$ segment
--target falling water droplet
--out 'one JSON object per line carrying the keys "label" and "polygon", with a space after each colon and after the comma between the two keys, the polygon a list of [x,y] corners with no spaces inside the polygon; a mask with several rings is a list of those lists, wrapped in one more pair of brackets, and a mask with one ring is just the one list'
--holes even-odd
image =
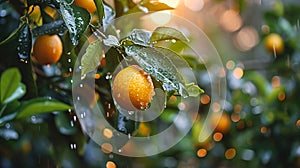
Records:
{"label": "falling water droplet", "polygon": [[82,82],[79,86],[81,89],[83,86]]}
{"label": "falling water droplet", "polygon": [[121,153],[123,151],[120,149],[118,149],[118,152]]}
{"label": "falling water droplet", "polygon": [[73,120],[76,122],[77,121],[77,117],[75,116],[73,116]]}
{"label": "falling water droplet", "polygon": [[74,123],[71,119],[70,123],[71,127],[74,127]]}
{"label": "falling water droplet", "polygon": [[71,52],[70,51],[65,54],[70,55],[71,55]]}
{"label": "falling water droplet", "polygon": [[70,80],[70,83],[73,83],[73,80]]}
{"label": "falling water droplet", "polygon": [[69,62],[67,63],[71,63],[72,61],[73,60],[69,58],[67,61]]}
{"label": "falling water droplet", "polygon": [[131,139],[131,134],[129,132],[128,137],[128,139]]}
{"label": "falling water droplet", "polygon": [[70,109],[68,109],[68,112],[71,113],[73,111]]}
{"label": "falling water droplet", "polygon": [[72,72],[72,68],[70,66],[69,71],[70,72]]}

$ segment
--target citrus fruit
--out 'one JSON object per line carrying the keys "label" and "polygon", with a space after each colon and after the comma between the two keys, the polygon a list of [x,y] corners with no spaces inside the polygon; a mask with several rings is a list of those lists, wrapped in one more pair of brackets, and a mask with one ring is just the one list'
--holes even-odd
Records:
{"label": "citrus fruit", "polygon": [[118,105],[127,110],[131,111],[139,109],[146,109],[151,101],[155,93],[154,92],[154,88],[152,80],[149,74],[148,74],[142,70],[139,66],[135,65],[130,66],[123,69],[118,73],[117,74],[114,79],[112,89],[113,96]]}
{"label": "citrus fruit", "polygon": [[61,40],[58,35],[43,35],[41,36],[40,36],[35,40],[33,48],[33,55],[35,59],[40,65],[44,65],[53,64],[57,62],[60,58],[62,54],[63,49]]}
{"label": "citrus fruit", "polygon": [[76,4],[76,5],[81,7],[84,8],[90,12],[88,13],[92,13],[91,14],[95,12],[96,10],[96,6],[94,2],[94,0],[74,0],[74,4]]}
{"label": "citrus fruit", "polygon": [[269,52],[274,53],[274,52],[279,54],[283,52],[284,47],[284,43],[282,37],[279,35],[275,33],[272,33],[270,34],[266,37],[264,41],[265,45],[266,48]]}

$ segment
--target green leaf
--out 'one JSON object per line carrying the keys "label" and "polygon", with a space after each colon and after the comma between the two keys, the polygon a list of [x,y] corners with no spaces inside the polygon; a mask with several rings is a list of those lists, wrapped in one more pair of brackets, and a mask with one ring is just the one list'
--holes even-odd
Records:
{"label": "green leaf", "polygon": [[175,9],[163,3],[159,2],[151,2],[147,1],[149,2],[143,2],[142,4],[142,2],[129,9],[126,13],[127,14],[139,12],[149,13],[151,11],[156,12],[154,11],[170,10]]}
{"label": "green leaf", "polygon": [[125,40],[128,40],[134,43],[135,44],[136,44],[144,46],[149,46],[148,41],[149,43],[151,33],[145,30],[141,29],[134,29],[130,34]]}
{"label": "green leaf", "polygon": [[104,4],[104,10],[105,16],[102,21],[105,32],[107,29],[107,28],[115,18],[116,14],[112,7],[104,3],[103,6]]}
{"label": "green leaf", "polygon": [[72,109],[72,107],[64,103],[60,102],[56,100],[52,100],[48,98],[37,98],[35,99],[30,99],[32,100],[22,102],[20,106],[17,111],[17,116],[15,117],[19,118],[30,117],[28,116],[39,114],[52,112],[57,111],[64,111],[70,109]]}
{"label": "green leaf", "polygon": [[179,40],[185,42],[189,42],[189,39],[182,33],[178,30],[170,27],[157,27],[152,34],[149,42],[154,42],[166,40]]}
{"label": "green leaf", "polygon": [[157,2],[152,2],[148,1],[148,2],[142,4],[142,6],[146,7],[149,11],[159,11],[166,10],[170,10],[175,9],[163,3],[159,2],[155,1]]}
{"label": "green leaf", "polygon": [[26,86],[24,84],[20,83],[19,82],[19,86],[17,88],[10,97],[7,98],[4,102],[4,104],[6,104],[18,99],[24,96],[26,92]]}
{"label": "green leaf", "polygon": [[76,133],[77,129],[77,128],[73,126],[75,125],[71,125],[71,123],[70,119],[68,119],[67,115],[64,113],[58,113],[55,117],[55,123],[57,127],[61,133],[67,135],[71,135],[75,133]]}
{"label": "green leaf", "polygon": [[24,60],[22,61],[27,61],[29,58],[31,53],[32,43],[32,38],[30,29],[28,24],[26,24],[20,31],[19,38],[18,36],[18,41],[17,50],[19,59]]}
{"label": "green leaf", "polygon": [[89,45],[87,49],[85,54],[82,56],[81,63],[81,67],[82,67],[81,72],[81,76],[83,79],[86,75],[88,73],[95,70],[98,67],[100,58],[101,58],[102,52],[102,48],[100,40],[99,39],[94,42],[90,44]]}
{"label": "green leaf", "polygon": [[[184,69],[189,68],[189,69],[192,73],[192,70],[187,62],[180,56],[176,53],[171,50],[170,50],[166,48],[159,47],[155,47],[155,49],[170,59],[177,69],[183,68]],[[200,94],[204,93],[204,90],[202,89],[197,85],[196,85],[193,83],[186,84],[186,83],[184,79],[182,82],[185,83],[185,85],[184,85],[190,97],[191,96],[196,97]]]}
{"label": "green leaf", "polygon": [[19,34],[23,29],[26,24],[25,23],[25,22],[21,24],[15,31],[10,34],[7,38],[0,42],[0,45],[2,45],[12,40],[18,36]]}
{"label": "green leaf", "polygon": [[21,76],[19,70],[16,68],[10,68],[2,73],[2,75],[0,79],[0,104],[2,104],[7,101],[7,100],[17,89],[20,84],[21,80]]}
{"label": "green leaf", "polygon": [[116,37],[112,35],[107,35],[109,36],[105,39],[103,39],[103,41],[104,45],[112,47],[115,46],[120,46],[120,44],[117,37]]}
{"label": "green leaf", "polygon": [[164,90],[169,92],[172,91],[178,91],[178,92],[181,96],[186,97],[189,95],[185,85],[185,82],[182,76],[178,70],[174,63],[179,64],[181,64],[176,62],[178,60],[176,60],[173,62],[172,58],[167,56],[163,53],[157,49],[154,48],[135,45],[130,45],[132,46],[125,46],[125,51],[128,56],[132,56],[143,69],[148,73],[155,77],[158,81],[162,82],[162,83]]}
{"label": "green leaf", "polygon": [[100,20],[101,22],[102,20],[103,19],[105,15],[104,4],[102,0],[94,0],[97,10],[97,14]]}
{"label": "green leaf", "polygon": [[63,20],[56,20],[58,21],[54,21],[50,23],[44,24],[43,25],[32,30],[33,36],[35,36],[35,37],[47,34],[54,34],[63,33],[67,28]]}
{"label": "green leaf", "polygon": [[69,31],[70,37],[73,44],[73,45],[77,45],[79,40],[81,36],[87,28],[88,24],[89,25],[91,18],[90,14],[87,10],[72,4],[73,5],[69,5],[66,3],[61,3],[60,6],[60,11],[64,20],[65,23]]}

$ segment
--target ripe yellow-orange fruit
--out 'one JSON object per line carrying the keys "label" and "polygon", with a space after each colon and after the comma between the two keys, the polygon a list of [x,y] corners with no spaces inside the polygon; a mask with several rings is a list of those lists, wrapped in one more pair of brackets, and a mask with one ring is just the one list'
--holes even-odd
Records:
{"label": "ripe yellow-orange fruit", "polygon": [[74,4],[76,4],[76,5],[81,7],[84,8],[90,12],[88,13],[92,13],[91,14],[95,12],[96,10],[96,6],[94,2],[94,0],[74,0]]}
{"label": "ripe yellow-orange fruit", "polygon": [[139,66],[135,65],[131,65],[131,66],[125,68],[120,71],[115,77],[113,83],[112,90],[113,96],[118,105],[127,110],[132,111],[139,109],[146,109],[151,101],[155,93],[154,92],[154,88],[152,80],[149,74],[148,74],[142,70]]}
{"label": "ripe yellow-orange fruit", "polygon": [[57,62],[60,58],[62,54],[63,48],[61,40],[58,35],[42,35],[36,39],[33,48],[33,55],[35,59],[40,65],[44,65],[53,64]]}
{"label": "ripe yellow-orange fruit", "polygon": [[220,117],[218,114],[213,114],[211,117],[210,123],[212,128],[215,128],[215,131],[223,133],[227,133],[230,129],[231,125],[231,121],[229,116],[225,113],[223,113],[223,115],[222,113]]}
{"label": "ripe yellow-orange fruit", "polygon": [[269,52],[273,53],[275,52],[279,54],[283,52],[284,47],[284,43],[282,37],[279,35],[275,33],[272,33],[270,34],[265,38],[264,43],[266,48]]}

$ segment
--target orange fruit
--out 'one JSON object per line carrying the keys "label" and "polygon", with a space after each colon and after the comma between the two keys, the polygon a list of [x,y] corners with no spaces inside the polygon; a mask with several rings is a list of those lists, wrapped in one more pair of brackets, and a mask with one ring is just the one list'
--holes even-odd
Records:
{"label": "orange fruit", "polygon": [[33,55],[35,59],[40,65],[44,65],[53,64],[57,62],[60,58],[62,54],[63,48],[61,40],[58,35],[43,35],[41,36],[40,36],[35,40],[33,48]]}
{"label": "orange fruit", "polygon": [[90,12],[88,13],[92,13],[91,14],[95,12],[96,10],[96,6],[94,2],[94,0],[74,0],[74,4],[76,4],[76,5],[81,7],[84,8]]}
{"label": "orange fruit", "polygon": [[272,33],[270,34],[265,38],[264,43],[266,48],[269,52],[273,53],[275,52],[279,54],[283,52],[284,47],[284,43],[282,37],[279,35],[275,33]]}
{"label": "orange fruit", "polygon": [[155,93],[154,92],[154,88],[152,80],[149,74],[148,74],[142,70],[139,66],[135,65],[131,65],[131,66],[125,68],[120,71],[115,77],[113,82],[112,91],[113,96],[118,105],[127,110],[131,111],[139,109],[146,109],[151,101]]}
{"label": "orange fruit", "polygon": [[215,129],[215,131],[223,133],[227,133],[229,130],[231,126],[231,122],[230,118],[227,113],[222,113],[220,117],[219,114],[214,114],[211,116],[211,120],[210,121],[211,127]]}

